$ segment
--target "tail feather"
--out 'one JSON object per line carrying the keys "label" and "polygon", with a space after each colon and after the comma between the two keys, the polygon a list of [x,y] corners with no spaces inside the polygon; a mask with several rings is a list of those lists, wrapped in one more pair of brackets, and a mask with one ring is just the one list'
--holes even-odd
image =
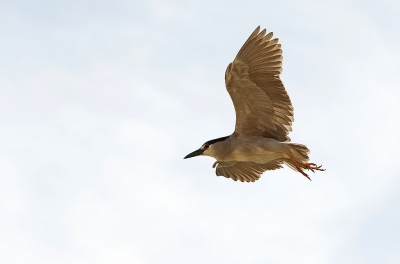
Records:
{"label": "tail feather", "polygon": [[[309,159],[308,155],[310,152],[310,151],[305,145],[292,143],[287,143],[288,146],[290,150],[290,152],[293,156],[297,162],[304,163],[308,163]],[[289,160],[285,159],[284,162],[286,165],[295,171],[299,171],[298,170],[291,160]]]}

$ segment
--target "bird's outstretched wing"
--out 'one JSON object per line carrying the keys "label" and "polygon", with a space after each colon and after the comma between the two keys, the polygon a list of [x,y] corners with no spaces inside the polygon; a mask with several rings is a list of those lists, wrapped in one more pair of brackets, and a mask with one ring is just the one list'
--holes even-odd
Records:
{"label": "bird's outstretched wing", "polygon": [[262,173],[268,170],[273,170],[282,168],[282,162],[278,160],[263,164],[259,164],[251,162],[216,162],[213,167],[216,165],[216,176],[223,176],[227,178],[231,178],[235,181],[239,180],[242,182],[253,182],[257,180],[261,177]]}
{"label": "bird's outstretched wing", "polygon": [[235,135],[241,135],[262,136],[272,138],[282,142],[289,141],[288,133],[291,131],[291,125],[293,121],[293,108],[289,97],[279,76],[282,71],[282,51],[277,39],[272,39],[272,32],[267,34],[265,29],[260,32],[260,27],[256,27],[258,28],[253,32],[240,50],[233,62],[228,65],[225,76],[226,88],[232,99],[236,113],[236,118]]}

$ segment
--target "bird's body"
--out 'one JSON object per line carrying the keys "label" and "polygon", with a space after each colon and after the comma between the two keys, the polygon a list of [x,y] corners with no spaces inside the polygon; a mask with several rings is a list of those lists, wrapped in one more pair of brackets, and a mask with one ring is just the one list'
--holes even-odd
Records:
{"label": "bird's body", "polygon": [[286,143],[290,140],[287,135],[291,130],[291,125],[293,121],[293,108],[289,97],[279,77],[282,70],[282,50],[277,38],[272,40],[272,33],[266,34],[266,30],[260,31],[259,26],[244,44],[233,62],[228,65],[225,75],[226,88],[234,104],[236,115],[236,124],[234,133],[229,136],[208,141],[199,149],[189,154],[185,158],[201,155],[211,156],[217,160],[214,164],[217,176],[223,176],[237,180],[250,182],[258,179],[264,171],[282,168],[283,163],[310,179],[303,169],[312,170],[324,170],[319,166],[309,162],[309,149],[305,146],[300,144]]}
{"label": "bird's body", "polygon": [[237,161],[246,162],[250,161],[261,164],[285,157],[285,153],[289,151],[287,144],[278,142],[274,139],[261,137],[241,136],[239,137],[231,136],[223,141],[217,142],[209,147],[208,155],[213,157],[220,162]]}

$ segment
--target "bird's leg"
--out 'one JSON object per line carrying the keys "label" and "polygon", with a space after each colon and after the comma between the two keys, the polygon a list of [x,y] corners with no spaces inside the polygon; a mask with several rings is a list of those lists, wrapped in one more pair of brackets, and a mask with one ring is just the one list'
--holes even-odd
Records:
{"label": "bird's leg", "polygon": [[299,162],[290,154],[290,158],[292,162],[291,162],[301,174],[307,178],[311,181],[312,181],[310,177],[301,169],[304,168],[303,164]]}
{"label": "bird's leg", "polygon": [[303,168],[308,170],[312,170],[310,171],[315,172],[314,170],[323,171],[324,171],[326,170],[321,168],[322,166],[323,165],[318,166],[314,163],[304,163],[306,164],[302,164]]}
{"label": "bird's leg", "polygon": [[296,167],[300,173],[311,181],[313,180],[300,168],[298,168],[300,167],[296,165]]}
{"label": "bird's leg", "polygon": [[303,171],[303,169],[310,170],[314,173],[315,173],[315,170],[321,171],[325,171],[325,169],[321,169],[322,165],[318,166],[314,163],[304,163],[298,162],[291,154],[290,157],[293,164],[300,173],[301,173],[311,181],[310,177]]}

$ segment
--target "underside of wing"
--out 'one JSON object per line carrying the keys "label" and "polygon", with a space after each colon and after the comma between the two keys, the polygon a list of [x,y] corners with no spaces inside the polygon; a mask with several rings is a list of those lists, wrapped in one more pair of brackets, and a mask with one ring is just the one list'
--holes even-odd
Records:
{"label": "underside of wing", "polygon": [[259,26],[251,35],[240,50],[233,62],[229,64],[225,76],[226,86],[234,104],[236,113],[236,120],[235,133],[239,134],[270,137],[282,142],[289,141],[288,133],[291,131],[291,127],[293,120],[293,108],[289,97],[279,76],[282,71],[282,51],[277,39],[272,39],[272,32],[266,34],[266,30],[261,31]]}
{"label": "underside of wing", "polygon": [[253,182],[257,180],[261,177],[262,173],[268,170],[273,170],[282,168],[282,162],[278,161],[275,161],[264,164],[260,164],[251,162],[216,162],[213,167],[216,165],[216,176],[222,176],[233,179],[234,181],[238,180],[242,182]]}

